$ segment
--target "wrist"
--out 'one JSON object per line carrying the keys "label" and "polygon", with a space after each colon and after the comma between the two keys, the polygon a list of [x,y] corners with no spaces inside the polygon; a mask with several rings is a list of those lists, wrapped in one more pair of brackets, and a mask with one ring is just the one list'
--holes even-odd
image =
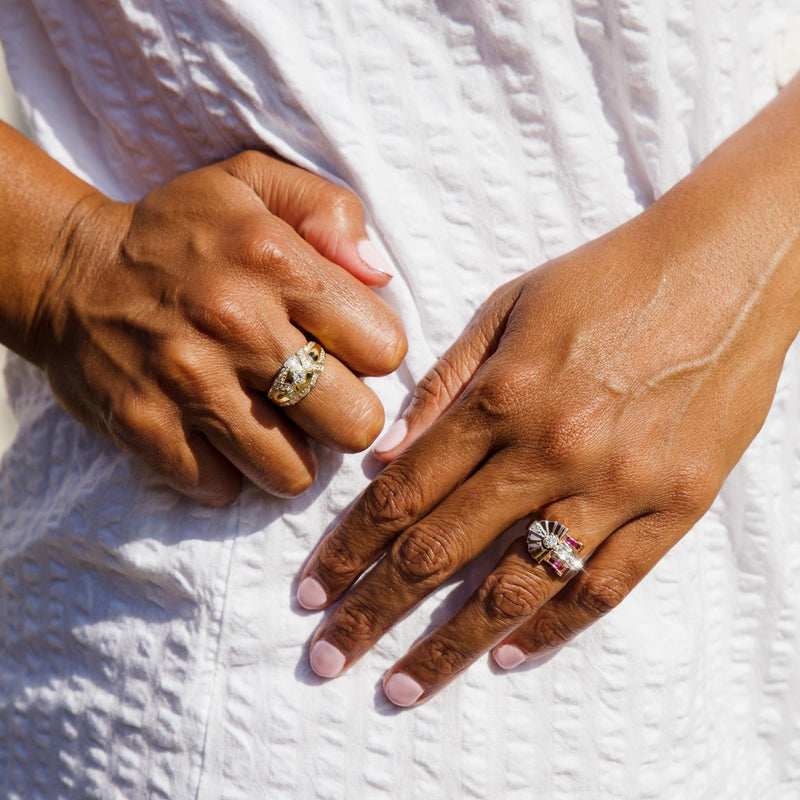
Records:
{"label": "wrist", "polygon": [[80,314],[83,304],[81,298],[97,292],[100,273],[117,263],[129,225],[133,205],[111,200],[97,190],[91,190],[79,198],[66,215],[51,245],[41,272],[44,277],[37,294],[26,338],[26,352],[20,353],[33,363],[45,369],[50,355],[60,351],[66,340],[71,315]]}

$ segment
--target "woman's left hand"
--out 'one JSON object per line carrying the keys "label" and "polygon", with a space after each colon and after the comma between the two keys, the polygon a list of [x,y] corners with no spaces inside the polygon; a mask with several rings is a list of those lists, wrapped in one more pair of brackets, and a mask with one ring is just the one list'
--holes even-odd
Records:
{"label": "woman's left hand", "polygon": [[[392,463],[375,479],[337,527],[321,543],[304,569],[297,597],[306,608],[321,608],[345,596],[315,634],[310,663],[321,676],[334,677],[352,664],[417,603],[474,558],[511,525],[525,516],[560,521],[583,546],[584,569],[559,578],[548,564],[532,562],[523,539],[516,540],[464,606],[404,656],[386,676],[385,692],[397,705],[411,705],[435,693],[491,647],[496,661],[505,668],[553,651],[617,605],[708,508],[727,475],[765,420],[787,348],[796,334],[800,316],[798,227],[800,198],[785,158],[799,159],[798,82],[792,88],[649,210],[615,231],[502,287],[488,300],[470,326],[421,383],[406,414],[379,453]],[[374,570],[352,585],[376,561]]]}

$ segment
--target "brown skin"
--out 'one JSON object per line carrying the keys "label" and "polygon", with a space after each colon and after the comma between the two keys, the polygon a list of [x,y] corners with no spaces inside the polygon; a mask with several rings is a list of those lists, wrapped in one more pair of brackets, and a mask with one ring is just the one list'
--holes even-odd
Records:
{"label": "brown skin", "polygon": [[[708,509],[726,477],[764,422],[787,349],[800,328],[800,80],[796,80],[767,108],[647,211],[609,234],[500,288],[489,298],[476,319],[421,383],[405,416],[408,437],[382,457],[391,462],[312,555],[301,577],[313,576],[327,592],[326,605],[342,600],[316,631],[314,644],[324,639],[342,652],[346,670],[412,607],[473,558],[517,520],[530,517],[559,520],[585,545],[586,569],[561,580],[545,565],[533,565],[522,538],[515,542],[465,605],[415,646],[386,675],[405,674],[420,686],[419,703],[438,691],[485,652],[509,643],[528,660],[552,652],[614,607]],[[353,587],[353,581],[377,560],[374,569]]]}
{"label": "brown skin", "polygon": [[[405,355],[406,342],[398,316],[364,284],[384,285],[390,276],[375,272],[358,256],[358,243],[366,237],[361,206],[352,194],[302,170],[252,151],[179,177],[134,203],[115,203],[68,172],[10,128],[0,123],[0,171],[15,178],[0,187],[0,284],[0,341],[45,370],[56,395],[73,416],[143,459],[172,487],[207,504],[222,505],[237,497],[243,474],[274,495],[295,495],[310,486],[316,474],[316,461],[305,434],[344,452],[365,449],[381,431],[384,417],[380,401],[355,375],[383,375],[395,369]],[[282,411],[264,397],[281,366],[310,336],[327,348],[325,370],[313,392],[299,404]]]}

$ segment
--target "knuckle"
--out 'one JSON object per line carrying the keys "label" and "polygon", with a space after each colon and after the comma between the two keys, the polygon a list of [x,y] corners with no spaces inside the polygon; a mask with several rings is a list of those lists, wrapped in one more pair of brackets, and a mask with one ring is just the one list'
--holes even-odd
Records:
{"label": "knuckle", "polygon": [[373,523],[395,529],[407,528],[418,518],[420,503],[420,494],[410,475],[403,472],[397,466],[393,466],[379,475],[367,489],[364,498],[364,506],[368,516]]}
{"label": "knuckle", "polygon": [[337,628],[344,631],[351,637],[357,639],[369,639],[382,630],[383,625],[380,613],[377,607],[356,597],[352,596],[345,601],[337,614],[336,623]]}
{"label": "knuckle", "polygon": [[255,174],[263,168],[264,164],[265,155],[256,150],[248,149],[240,152],[230,158],[228,163],[235,165],[237,169],[247,174]]}
{"label": "knuckle", "polygon": [[592,618],[599,618],[618,606],[631,590],[633,583],[629,577],[618,574],[603,574],[589,577],[580,585],[576,594],[576,603],[580,609]]}
{"label": "knuckle", "polygon": [[458,366],[452,358],[446,353],[434,365],[417,385],[415,389],[412,401],[412,406],[424,406],[435,405],[439,407],[447,407],[455,401],[457,394],[454,386],[462,385],[463,381],[458,380]]}
{"label": "knuckle", "polygon": [[321,543],[318,553],[318,568],[329,582],[338,586],[343,583],[348,583],[358,574],[360,562],[356,551],[349,539],[342,535],[332,534]]}
{"label": "knuckle", "polygon": [[320,202],[335,226],[347,228],[353,220],[363,220],[363,207],[357,196],[349,190],[334,184],[326,184],[321,194]]}
{"label": "knuckle", "polygon": [[593,410],[587,408],[579,409],[563,409],[543,426],[539,444],[541,457],[557,469],[571,472],[579,468],[585,471],[588,466],[597,464],[604,454],[601,439],[602,426]]}
{"label": "knuckle", "polygon": [[543,610],[533,618],[530,624],[529,634],[533,651],[548,651],[557,649],[574,637],[576,632],[568,623],[563,614],[547,613]]}
{"label": "knuckle", "polygon": [[212,404],[216,394],[214,383],[209,373],[213,360],[205,356],[197,346],[191,343],[181,341],[162,346],[156,358],[158,362],[156,371],[164,382],[167,393],[185,405],[208,407]]}
{"label": "knuckle", "polygon": [[483,378],[475,389],[473,398],[477,411],[483,418],[501,422],[519,413],[531,392],[531,377],[520,370],[514,371],[502,371],[495,369]]}
{"label": "knuckle", "polygon": [[463,670],[470,662],[472,654],[465,652],[461,645],[450,641],[445,638],[438,636],[427,642],[424,653],[420,658],[419,665],[422,670],[432,676],[446,676],[455,674]]}
{"label": "knuckle", "polygon": [[532,615],[542,604],[546,599],[543,589],[539,583],[535,581],[516,574],[510,574],[493,578],[481,591],[480,598],[489,619],[506,627],[515,626]]}
{"label": "knuckle", "polygon": [[425,583],[439,584],[455,570],[458,562],[452,547],[448,546],[448,534],[428,527],[411,530],[397,540],[389,552],[390,564],[405,582],[412,584]]}
{"label": "knuckle", "polygon": [[197,330],[212,339],[225,342],[233,341],[237,343],[254,339],[252,320],[253,316],[249,307],[240,297],[235,297],[218,292],[214,292],[207,302],[196,303],[192,313],[192,320]]}
{"label": "knuckle", "polygon": [[401,320],[396,314],[390,313],[381,321],[380,328],[382,332],[376,339],[375,345],[376,355],[373,359],[377,365],[377,369],[381,374],[391,372],[398,368],[405,357],[408,349],[408,343]]}
{"label": "knuckle", "polygon": [[713,473],[699,462],[684,465],[672,475],[668,498],[671,512],[680,517],[694,520],[702,516],[714,500],[717,492],[717,487],[713,480]]}

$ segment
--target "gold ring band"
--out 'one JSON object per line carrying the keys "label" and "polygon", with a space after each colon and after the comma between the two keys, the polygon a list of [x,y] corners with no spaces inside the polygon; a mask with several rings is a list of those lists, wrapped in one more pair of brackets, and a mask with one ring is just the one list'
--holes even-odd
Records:
{"label": "gold ring band", "polygon": [[268,393],[268,398],[276,404],[282,407],[294,405],[309,394],[323,371],[325,352],[321,345],[309,340],[306,345],[285,361],[283,366],[274,381]]}

